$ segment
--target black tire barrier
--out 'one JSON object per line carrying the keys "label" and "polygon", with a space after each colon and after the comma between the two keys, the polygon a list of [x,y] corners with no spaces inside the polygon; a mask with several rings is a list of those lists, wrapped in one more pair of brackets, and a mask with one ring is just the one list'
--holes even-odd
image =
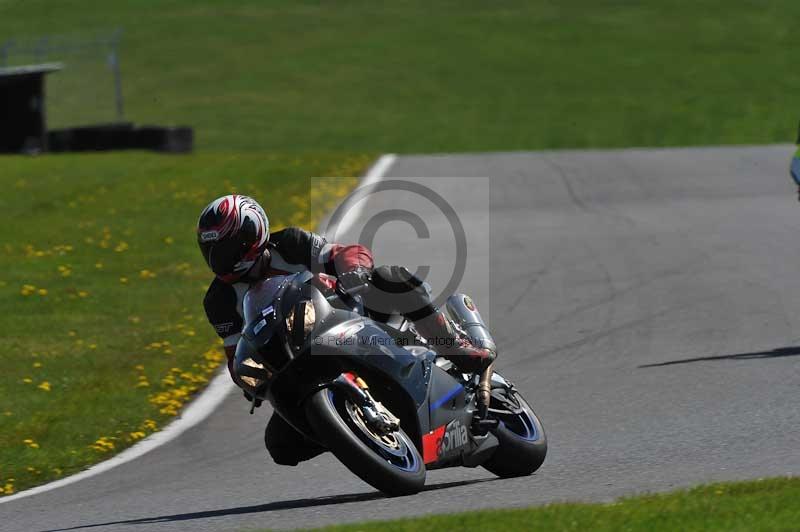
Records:
{"label": "black tire barrier", "polygon": [[131,123],[117,123],[100,125],[76,127],[48,131],[48,147],[50,152],[104,151],[133,149],[150,150],[167,153],[190,153],[193,149],[194,134],[192,128],[188,127],[136,126]]}

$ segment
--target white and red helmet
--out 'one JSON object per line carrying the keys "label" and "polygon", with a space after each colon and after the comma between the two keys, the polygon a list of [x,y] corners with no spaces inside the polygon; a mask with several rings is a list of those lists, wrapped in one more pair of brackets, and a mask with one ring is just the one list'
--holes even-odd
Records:
{"label": "white and red helmet", "polygon": [[266,249],[269,238],[269,223],[265,211],[257,202],[248,196],[238,195],[226,195],[215,200],[203,209],[197,224],[197,233],[198,243],[205,259],[210,268],[222,281],[230,283],[236,281],[249,271]]}

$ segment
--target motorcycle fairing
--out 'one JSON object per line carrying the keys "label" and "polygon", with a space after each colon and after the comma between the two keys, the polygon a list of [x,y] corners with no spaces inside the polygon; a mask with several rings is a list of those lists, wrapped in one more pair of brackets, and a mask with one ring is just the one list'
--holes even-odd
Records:
{"label": "motorcycle fairing", "polygon": [[[258,355],[258,349],[281,327],[291,306],[303,299],[312,301],[316,311],[315,325],[302,346],[283,346],[289,360],[303,356],[333,356],[348,365],[361,366],[366,374],[377,373],[396,384],[400,393],[396,399],[405,401],[411,406],[401,420],[407,432],[412,434],[428,468],[433,469],[454,465],[472,465],[474,455],[497,443],[474,437],[469,431],[475,407],[474,393],[468,396],[462,383],[435,364],[436,353],[422,348],[405,348],[379,324],[355,312],[331,306],[317,289],[303,282],[298,276],[259,284],[246,300],[245,313],[248,319],[236,356],[237,364],[246,357]],[[284,367],[274,367],[275,375],[259,375],[266,383],[260,391],[273,405],[278,413],[304,434],[311,436],[299,404],[276,404],[270,385],[275,379],[280,380]],[[299,391],[298,398],[306,396],[314,390]],[[417,419],[409,419],[414,413]]]}
{"label": "motorcycle fairing", "polygon": [[[337,317],[346,317],[341,314],[349,315],[350,320],[338,322],[334,327],[320,332],[314,340],[315,345],[311,349],[311,355],[339,355],[378,371],[396,381],[413,401],[417,408],[426,400],[430,371],[431,361],[414,355],[396,343],[381,327],[355,313],[348,313],[337,309]],[[351,334],[342,336],[336,331],[347,331]],[[329,335],[332,330],[335,334]]]}
{"label": "motorcycle fairing", "polygon": [[[434,364],[432,364],[430,383],[428,393],[428,413],[429,425],[422,431],[421,450],[426,467],[433,469],[455,464],[464,464],[466,459],[478,446],[469,429],[471,424],[475,408],[474,396],[468,398],[464,384]],[[420,418],[427,417],[421,414]]]}

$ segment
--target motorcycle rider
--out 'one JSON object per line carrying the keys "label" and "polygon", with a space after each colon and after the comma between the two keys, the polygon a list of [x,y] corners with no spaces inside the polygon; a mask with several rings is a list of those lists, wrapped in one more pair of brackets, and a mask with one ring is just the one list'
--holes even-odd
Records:
{"label": "motorcycle rider", "polygon": [[[479,372],[494,360],[496,354],[491,350],[475,346],[458,333],[446,315],[434,305],[423,282],[402,266],[387,266],[375,267],[371,251],[362,245],[346,245],[328,242],[323,236],[293,226],[270,234],[268,218],[260,205],[250,197],[239,195],[226,195],[213,201],[202,210],[197,225],[198,244],[207,264],[216,276],[210,285],[204,299],[204,306],[209,321],[223,341],[229,371],[233,380],[238,382],[233,363],[236,346],[244,325],[242,303],[250,284],[273,276],[308,270],[315,274],[314,282],[323,290],[362,291],[365,306],[376,319],[385,319],[393,312],[398,312],[414,323],[418,333],[439,353],[465,372]],[[268,424],[265,439],[266,446],[276,464],[293,465],[318,455],[325,450],[295,430],[278,415],[273,415]]]}

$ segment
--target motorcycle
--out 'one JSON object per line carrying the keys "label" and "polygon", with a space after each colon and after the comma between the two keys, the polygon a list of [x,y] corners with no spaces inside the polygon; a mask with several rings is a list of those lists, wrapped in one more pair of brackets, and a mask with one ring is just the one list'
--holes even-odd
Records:
{"label": "motorcycle", "polygon": [[[304,272],[266,279],[252,286],[243,300],[245,326],[235,352],[235,366],[240,386],[255,400],[267,400],[284,420],[311,440],[330,450],[349,470],[380,491],[393,496],[417,493],[423,488],[427,470],[458,466],[473,467],[481,466],[502,478],[528,475],[539,469],[545,458],[548,443],[540,420],[512,382],[489,368],[481,374],[463,374],[450,362],[438,356],[415,331],[412,323],[398,315],[386,322],[370,318],[359,296],[340,291],[328,296],[312,284],[313,274]],[[462,332],[481,345],[493,347],[492,339],[471,299],[458,293],[448,299],[446,310]]]}

